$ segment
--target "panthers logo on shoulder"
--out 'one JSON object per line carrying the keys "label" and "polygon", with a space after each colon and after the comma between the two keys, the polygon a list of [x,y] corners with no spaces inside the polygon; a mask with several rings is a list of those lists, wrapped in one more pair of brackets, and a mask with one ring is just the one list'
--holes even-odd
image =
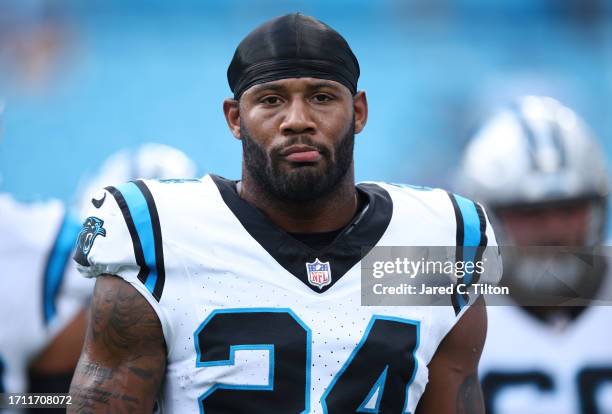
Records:
{"label": "panthers logo on shoulder", "polygon": [[106,238],[106,229],[103,228],[104,221],[96,217],[91,216],[87,218],[83,224],[83,226],[78,235],[76,250],[74,258],[76,262],[84,266],[88,266],[87,257],[96,238],[99,235]]}

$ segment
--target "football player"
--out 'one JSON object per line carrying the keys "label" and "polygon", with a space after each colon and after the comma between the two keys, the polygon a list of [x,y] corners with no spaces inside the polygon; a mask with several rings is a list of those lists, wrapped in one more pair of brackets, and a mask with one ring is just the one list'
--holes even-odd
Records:
{"label": "football player", "polygon": [[62,388],[66,392],[82,346],[83,336],[74,334],[85,329],[85,315],[83,311],[93,288],[93,283],[83,282],[70,261],[76,236],[81,226],[77,220],[72,218],[61,202],[55,201],[27,204],[17,202],[8,194],[0,193],[0,256],[4,287],[0,292],[0,308],[3,320],[0,330],[0,356],[2,368],[0,374],[0,392],[24,392],[28,389],[27,378],[28,367],[32,370],[34,383],[30,389],[40,390],[53,382],[55,392]]}
{"label": "football player", "polygon": [[[93,291],[93,283],[80,275],[71,259],[77,238],[82,244],[84,233],[78,219],[58,200],[28,204],[15,201],[9,194],[0,193],[0,260],[3,276],[16,275],[14,280],[4,280],[7,288],[0,291],[0,309],[5,316],[0,331],[0,392],[67,392],[83,344],[86,322],[86,309]],[[159,178],[182,177],[194,177],[195,165],[185,154],[174,148],[159,144],[144,144],[134,151],[122,150],[109,157],[93,181],[96,186],[143,177]],[[84,197],[91,203],[91,195]]]}
{"label": "football player", "polygon": [[[489,306],[489,332],[481,363],[481,375],[488,413],[612,413],[612,335],[609,328],[612,318],[612,280],[606,273],[606,265],[585,266],[590,262],[535,249],[515,255],[505,255],[504,279],[511,287],[515,306]],[[527,96],[492,115],[465,149],[460,171],[460,190],[485,204],[491,211],[504,244],[516,246],[568,246],[591,250],[591,256],[601,254],[597,250],[604,236],[608,178],[602,151],[584,122],[571,109],[548,97]],[[541,298],[572,298],[576,291],[582,299],[599,301],[600,306],[536,306]]]}
{"label": "football player", "polygon": [[486,312],[481,299],[449,306],[361,306],[361,259],[368,246],[495,246],[495,236],[480,205],[446,192],[376,183],[354,184],[353,137],[365,127],[368,111],[365,92],[358,91],[359,63],[344,38],[326,24],[298,13],[281,16],[259,26],[241,41],[227,70],[233,97],[222,104],[230,132],[243,143],[242,178],[237,182],[210,174],[197,181],[138,181],[106,188],[88,214],[84,247],[74,255],[85,275],[97,277],[86,343],[70,390],[74,398],[69,412],[151,412],[156,401],[160,411],[179,413],[299,413],[410,412],[429,413],[484,412],[476,368],[486,332]]}
{"label": "football player", "polygon": [[[0,329],[0,393],[19,393],[28,391],[67,392],[83,343],[83,334],[86,324],[85,308],[93,290],[93,283],[82,278],[71,261],[76,237],[81,227],[76,215],[70,214],[63,204],[56,200],[28,204],[16,201],[9,194],[0,192],[0,262],[3,287],[0,291],[0,313],[3,317]],[[28,381],[28,369],[32,377]],[[0,107],[0,122],[2,119],[2,111]]]}

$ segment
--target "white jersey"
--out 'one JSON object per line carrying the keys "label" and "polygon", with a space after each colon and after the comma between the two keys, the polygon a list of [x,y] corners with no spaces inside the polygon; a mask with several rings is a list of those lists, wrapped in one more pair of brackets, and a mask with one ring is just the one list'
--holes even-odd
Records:
{"label": "white jersey", "polygon": [[[133,285],[148,300],[159,317],[167,347],[167,371],[159,404],[162,411],[177,413],[231,413],[261,412],[280,413],[413,412],[428,382],[428,365],[443,338],[455,325],[469,304],[458,309],[449,306],[407,307],[361,306],[361,279],[360,264],[363,246],[455,246],[459,236],[478,234],[478,239],[495,245],[495,237],[480,205],[441,190],[423,190],[376,183],[360,184],[357,188],[368,201],[367,208],[328,247],[315,251],[273,225],[259,211],[238,196],[234,182],[215,176],[206,176],[200,181],[136,181],[107,189],[96,198],[98,208],[92,208],[85,227],[90,229],[79,244],[83,250],[75,257],[85,275],[116,274]],[[321,284],[321,271],[331,279]]]}
{"label": "white jersey", "polygon": [[[560,321],[558,326],[540,321],[518,306],[489,306],[487,310],[489,323],[487,339],[480,364],[480,377],[483,383],[488,414],[526,413],[531,414],[570,414],[585,413],[612,414],[612,333],[610,329],[612,321],[612,303],[604,304],[588,307],[572,321]],[[601,297],[609,298],[612,287],[612,278],[608,277],[602,289],[609,293]]]}
{"label": "white jersey", "polygon": [[81,226],[76,219],[71,219],[59,201],[30,204],[18,203],[8,195],[0,193],[0,279],[3,287],[0,291],[0,313],[2,320],[0,331],[0,392],[25,392],[27,388],[27,370],[29,364],[73,318],[91,296],[92,282],[82,279],[71,259],[75,240]]}

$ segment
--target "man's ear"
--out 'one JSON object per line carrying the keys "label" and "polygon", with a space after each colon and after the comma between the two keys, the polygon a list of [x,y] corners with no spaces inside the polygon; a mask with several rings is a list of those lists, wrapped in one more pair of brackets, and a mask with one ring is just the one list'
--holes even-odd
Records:
{"label": "man's ear", "polygon": [[225,117],[226,121],[231,132],[236,139],[241,139],[240,128],[240,114],[239,101],[232,99],[225,99],[223,103],[223,110]]}
{"label": "man's ear", "polygon": [[355,133],[357,134],[361,132],[365,126],[367,122],[368,114],[368,107],[366,95],[364,91],[358,91],[353,98],[354,113],[355,119]]}

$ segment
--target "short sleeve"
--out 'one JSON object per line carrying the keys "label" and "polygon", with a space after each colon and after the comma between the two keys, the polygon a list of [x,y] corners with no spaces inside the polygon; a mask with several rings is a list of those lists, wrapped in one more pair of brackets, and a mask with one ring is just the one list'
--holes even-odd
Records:
{"label": "short sleeve", "polygon": [[92,201],[92,206],[87,213],[77,237],[74,258],[79,270],[84,276],[92,278],[106,273],[116,275],[128,280],[140,270],[135,257],[133,242],[123,213],[116,200],[111,193],[113,189],[109,187],[94,194]]}
{"label": "short sleeve", "polygon": [[107,187],[93,195],[91,202],[93,206],[87,213],[77,240],[74,258],[81,273],[87,277],[93,278],[103,274],[110,274],[120,277],[137,289],[151,305],[159,317],[166,339],[170,329],[166,312],[160,304],[165,278],[161,233],[157,211],[151,194],[144,181],[139,180],[114,187]]}

